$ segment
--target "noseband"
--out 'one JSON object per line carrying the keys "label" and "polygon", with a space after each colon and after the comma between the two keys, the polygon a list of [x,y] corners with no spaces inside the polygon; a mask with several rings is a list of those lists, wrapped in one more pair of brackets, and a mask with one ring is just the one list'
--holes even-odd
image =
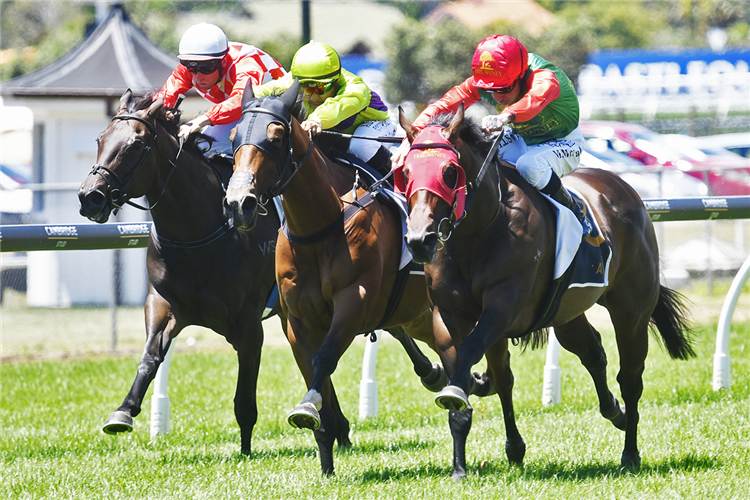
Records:
{"label": "noseband", "polygon": [[[117,115],[112,118],[112,121],[119,120],[133,120],[144,124],[151,133],[144,147],[138,162],[125,179],[121,179],[112,169],[98,163],[94,165],[89,175],[97,175],[101,177],[105,183],[106,187],[106,197],[115,210],[122,209],[123,205],[127,204],[141,210],[147,211],[153,209],[161,199],[166,189],[167,184],[172,175],[176,166],[175,162],[181,153],[183,140],[180,141],[180,148],[174,160],[168,159],[161,150],[157,140],[157,132],[155,126],[148,121],[140,117],[133,115]],[[157,152],[170,163],[170,169],[157,199],[150,207],[143,207],[131,201],[124,189],[126,185],[130,182],[137,169],[142,166],[151,151],[151,142],[156,144]],[[114,186],[112,181],[117,182]]]}

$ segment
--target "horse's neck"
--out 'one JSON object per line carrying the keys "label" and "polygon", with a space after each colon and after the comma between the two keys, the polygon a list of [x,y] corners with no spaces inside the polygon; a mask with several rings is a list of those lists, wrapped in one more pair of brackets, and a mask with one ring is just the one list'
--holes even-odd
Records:
{"label": "horse's neck", "polygon": [[284,194],[283,203],[287,225],[292,233],[298,235],[312,234],[329,225],[341,212],[343,204],[339,195],[347,189],[345,173],[339,170],[343,168],[327,160],[318,149],[314,147],[310,155],[300,163],[308,149],[309,141],[304,133],[295,133],[293,141],[293,160],[298,163],[299,169],[291,181],[287,190]]}
{"label": "horse's neck", "polygon": [[157,150],[153,153],[158,164],[158,181],[154,183],[146,197],[150,205],[157,204],[150,210],[157,231],[163,237],[179,241],[185,241],[203,238],[225,223],[222,206],[223,190],[218,178],[207,161],[184,151],[177,156],[178,150],[169,141],[163,140],[160,144],[162,155]]}
{"label": "horse's neck", "polygon": [[[473,187],[476,192],[466,210],[466,217],[455,230],[466,235],[472,235],[486,230],[490,225],[507,220],[510,214],[507,206],[504,202],[508,192],[508,183],[495,164],[490,164],[481,182]],[[475,183],[480,171],[482,160],[478,158],[476,167],[466,171],[468,182]]]}

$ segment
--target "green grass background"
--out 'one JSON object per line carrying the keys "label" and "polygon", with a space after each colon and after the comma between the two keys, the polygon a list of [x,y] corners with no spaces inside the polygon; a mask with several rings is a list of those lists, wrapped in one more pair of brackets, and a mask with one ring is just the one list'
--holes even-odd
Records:
{"label": "green grass background", "polygon": [[[263,353],[258,396],[260,414],[253,438],[253,457],[239,455],[239,433],[232,406],[237,366],[235,355],[221,337],[202,329],[181,333],[170,371],[171,432],[152,441],[149,434],[150,389],[133,433],[112,437],[99,430],[108,415],[118,407],[132,383],[143,338],[141,308],[118,310],[121,335],[115,355],[110,348],[106,309],[38,310],[4,306],[2,310],[2,363],[0,367],[0,499],[302,499],[408,499],[451,498],[650,499],[657,498],[746,499],[750,490],[750,362],[745,350],[748,345],[747,294],[741,297],[731,335],[732,389],[715,393],[711,388],[717,317],[727,283],[710,297],[699,291],[691,294],[697,319],[697,359],[685,362],[673,361],[652,341],[645,375],[638,440],[644,465],[636,475],[618,470],[625,435],[599,416],[593,383],[576,358],[563,350],[560,361],[563,371],[562,404],[546,409],[541,403],[544,350],[524,352],[512,347],[516,383],[514,395],[519,428],[528,446],[523,469],[509,465],[504,452],[505,432],[498,398],[473,399],[474,421],[467,447],[468,477],[458,484],[451,481],[452,445],[445,412],[435,406],[432,395],[421,387],[398,343],[388,338],[381,342],[377,365],[380,404],[377,418],[358,420],[358,403],[364,340],[359,338],[342,359],[333,378],[344,410],[352,425],[353,448],[335,451],[335,477],[322,477],[312,432],[290,428],[285,418],[306,390],[289,348],[271,322]],[[593,310],[592,321],[602,333],[609,358],[610,387],[619,395],[615,379],[618,361],[613,334],[602,311]],[[192,348],[185,341],[189,336],[197,340]]]}

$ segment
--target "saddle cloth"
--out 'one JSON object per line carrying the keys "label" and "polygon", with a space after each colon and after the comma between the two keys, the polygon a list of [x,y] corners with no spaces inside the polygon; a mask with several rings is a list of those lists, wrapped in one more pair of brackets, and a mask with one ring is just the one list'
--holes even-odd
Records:
{"label": "saddle cloth", "polygon": [[608,273],[611,257],[611,249],[601,236],[601,231],[588,203],[580,193],[570,187],[566,187],[570,193],[574,201],[582,207],[582,211],[595,229],[593,237],[588,237],[582,241],[582,229],[580,223],[572,211],[564,207],[549,196],[544,195],[552,205],[557,213],[557,222],[556,259],[554,275],[554,279],[559,279],[573,264],[571,287],[602,287],[608,285]]}

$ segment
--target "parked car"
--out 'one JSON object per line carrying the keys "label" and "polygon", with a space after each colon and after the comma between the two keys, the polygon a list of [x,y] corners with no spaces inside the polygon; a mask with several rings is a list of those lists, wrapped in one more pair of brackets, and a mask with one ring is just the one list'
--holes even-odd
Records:
{"label": "parked car", "polygon": [[732,133],[695,137],[695,143],[697,147],[706,152],[718,150],[723,151],[727,150],[746,158],[750,158],[750,132],[743,132],[739,133]]}
{"label": "parked car", "polygon": [[[23,166],[0,164],[0,224],[5,225],[27,223],[31,211],[33,194],[31,190],[22,187],[29,183],[30,169]],[[26,252],[20,252],[6,253],[0,254],[0,304],[3,300],[6,287],[22,292],[26,292]]]}
{"label": "parked car", "polygon": [[29,183],[29,170],[23,166],[0,164],[0,223],[4,225],[7,224],[20,223],[14,221],[23,217],[31,212],[33,195],[31,190],[24,188],[24,185]]}
{"label": "parked car", "polygon": [[679,170],[707,183],[709,187],[710,194],[722,196],[733,195],[750,195],[750,162],[740,157],[731,158],[717,157],[703,153],[690,142],[691,138],[677,145],[678,139],[668,137],[636,124],[608,121],[581,121],[581,130],[586,141],[598,141],[613,151],[624,154],[655,170]]}
{"label": "parked car", "polygon": [[615,172],[624,180],[633,187],[642,199],[653,198],[681,198],[706,196],[708,192],[708,186],[702,181],[679,170],[667,170],[655,171],[624,154],[613,151],[595,141],[587,141],[584,146],[584,151],[581,157],[580,167],[601,168]]}

